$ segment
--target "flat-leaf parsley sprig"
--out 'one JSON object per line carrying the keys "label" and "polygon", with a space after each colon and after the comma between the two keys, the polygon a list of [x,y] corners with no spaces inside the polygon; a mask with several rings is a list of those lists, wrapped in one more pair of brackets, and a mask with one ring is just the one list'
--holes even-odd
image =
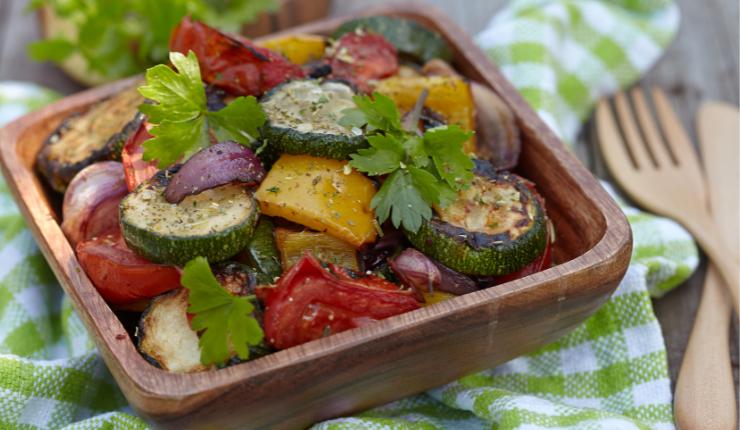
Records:
{"label": "flat-leaf parsley sprig", "polygon": [[466,132],[456,125],[436,127],[428,130],[421,135],[414,130],[408,130],[403,127],[399,112],[393,100],[376,92],[372,96],[360,95],[353,97],[357,108],[345,109],[339,123],[348,128],[363,128],[370,147],[351,155],[350,166],[371,176],[388,175],[371,202],[379,224],[385,222],[389,217],[396,228],[400,226],[412,232],[417,232],[423,221],[432,218],[432,205],[443,207],[454,200],[458,191],[468,186],[472,180],[474,163],[463,150],[463,143],[472,136],[472,132]]}
{"label": "flat-leaf parsley sprig", "polygon": [[249,345],[257,345],[263,340],[264,334],[262,329],[253,314],[255,309],[251,302],[255,296],[235,296],[226,291],[214,276],[205,258],[197,257],[186,264],[182,272],[181,283],[189,292],[188,299],[189,306],[187,312],[195,315],[190,326],[196,331],[204,330],[199,339],[201,363],[207,366],[213,364],[223,364],[229,359],[231,346],[241,360],[249,359]]}
{"label": "flat-leaf parsley sprig", "polygon": [[221,110],[213,112],[208,110],[206,96],[196,55],[191,50],[187,56],[177,52],[170,52],[170,61],[177,70],[161,64],[148,69],[146,73],[146,85],[137,88],[143,96],[155,102],[155,104],[142,104],[138,109],[148,116],[148,121],[155,125],[149,132],[155,137],[144,143],[144,161],[157,160],[160,168],[169,166],[182,158],[186,159],[201,149],[210,145],[212,132],[218,140],[233,140],[247,146],[255,140],[266,117],[254,96],[238,97]]}

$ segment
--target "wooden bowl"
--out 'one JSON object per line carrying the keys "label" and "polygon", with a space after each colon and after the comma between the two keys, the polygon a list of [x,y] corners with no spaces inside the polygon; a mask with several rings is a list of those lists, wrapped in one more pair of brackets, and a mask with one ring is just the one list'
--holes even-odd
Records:
{"label": "wooden bowl", "polygon": [[[130,79],[73,95],[13,122],[0,131],[0,159],[6,179],[42,251],[81,316],[121,389],[136,411],[154,425],[166,428],[299,428],[321,420],[357,412],[447,383],[470,373],[488,368],[552,342],[577,326],[606,301],[626,272],[631,252],[631,232],[624,215],[592,175],[571,154],[458,26],[436,11],[418,5],[370,10],[366,14],[386,14],[413,18],[439,31],[455,50],[455,66],[465,76],[493,89],[513,108],[525,142],[518,171],[538,184],[558,234],[553,253],[558,265],[540,273],[331,336],[224,369],[192,374],[170,374],[149,364],[141,357],[124,325],[97,292],[78,263],[72,248],[61,231],[55,204],[34,170],[35,156],[45,138],[63,117],[131,84]],[[347,18],[329,19],[291,30],[296,33],[328,33]]]}

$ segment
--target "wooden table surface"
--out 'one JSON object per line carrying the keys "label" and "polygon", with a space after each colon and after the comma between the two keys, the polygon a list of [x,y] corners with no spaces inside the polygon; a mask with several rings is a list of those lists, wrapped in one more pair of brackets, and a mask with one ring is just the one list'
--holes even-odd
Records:
{"label": "wooden table surface", "polygon": [[[645,75],[640,85],[657,85],[668,91],[683,122],[694,137],[694,115],[700,103],[705,100],[722,100],[738,106],[738,76],[738,2],[734,0],[677,0],[682,12],[682,25],[677,39],[657,65]],[[38,29],[34,17],[24,12],[27,0],[0,0],[0,80],[23,80],[36,82],[66,94],[82,89],[52,65],[34,63],[25,56],[25,44],[38,38]],[[667,347],[671,378],[674,382],[678,371],[701,293],[706,264],[703,260],[701,267],[687,282],[653,303],[661,324]],[[472,34],[482,30],[491,17],[505,4],[506,0],[435,0],[430,2],[443,10]],[[584,129],[577,153],[598,175],[607,177],[603,165],[593,155],[588,124]],[[335,0],[331,13],[340,14],[390,1],[366,0]],[[738,344],[733,342],[732,358],[736,387],[738,380]],[[733,330],[733,339],[739,338],[736,325]]]}

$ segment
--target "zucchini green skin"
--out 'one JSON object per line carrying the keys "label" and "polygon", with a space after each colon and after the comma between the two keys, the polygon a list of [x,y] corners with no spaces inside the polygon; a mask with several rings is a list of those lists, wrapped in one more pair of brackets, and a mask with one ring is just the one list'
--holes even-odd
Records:
{"label": "zucchini green skin", "polygon": [[331,35],[336,40],[344,34],[360,28],[378,33],[385,37],[388,41],[392,43],[401,54],[405,54],[423,63],[432,59],[437,58],[447,61],[452,60],[452,52],[446,41],[436,32],[421,23],[408,19],[385,16],[373,16],[345,22]]}
{"label": "zucchini green skin", "polygon": [[[304,154],[319,157],[343,160],[349,159],[351,154],[369,146],[364,135],[344,135],[314,132],[301,132],[293,128],[275,125],[270,121],[269,112],[266,112],[267,120],[261,131],[261,139],[265,145],[263,157],[269,162],[275,160],[283,153],[298,155]],[[268,101],[272,96],[283,90],[285,86],[295,81],[287,81],[275,87],[263,96],[261,103]]]}
{"label": "zucchini green skin", "polygon": [[545,212],[537,200],[522,182],[509,175],[477,170],[477,174],[487,177],[489,173],[514,183],[522,198],[532,202],[537,211],[529,229],[512,241],[508,232],[492,235],[480,232],[471,232],[443,221],[435,214],[431,220],[424,222],[416,233],[406,231],[406,236],[414,247],[452,269],[464,274],[480,276],[498,276],[514,272],[524,267],[541,254],[546,247],[548,235]]}
{"label": "zucchini green skin", "polygon": [[263,216],[259,221],[251,238],[249,243],[240,256],[244,257],[248,265],[254,269],[257,273],[257,281],[261,284],[269,284],[273,283],[275,278],[280,276],[282,272],[282,268],[279,255],[273,233],[273,224],[271,220]]}
{"label": "zucchini green skin", "polygon": [[266,144],[274,148],[280,153],[285,153],[297,155],[304,154],[319,157],[343,160],[349,159],[351,154],[355,153],[360,149],[367,148],[368,144],[364,136],[345,136],[311,132],[305,133],[289,128],[272,125],[268,122],[262,129],[262,137]]}
{"label": "zucchini green skin", "polygon": [[[202,256],[212,263],[225,260],[237,254],[247,246],[259,218],[259,210],[256,201],[251,197],[253,201],[252,209],[248,217],[240,223],[220,231],[202,235],[182,236],[160,234],[145,228],[141,228],[131,223],[125,208],[127,199],[132,195],[151,183],[146,181],[120,203],[119,220],[123,237],[128,246],[138,254],[153,262],[182,266],[195,257]],[[159,171],[150,181],[157,181],[159,186],[166,187],[172,174],[177,168]]]}

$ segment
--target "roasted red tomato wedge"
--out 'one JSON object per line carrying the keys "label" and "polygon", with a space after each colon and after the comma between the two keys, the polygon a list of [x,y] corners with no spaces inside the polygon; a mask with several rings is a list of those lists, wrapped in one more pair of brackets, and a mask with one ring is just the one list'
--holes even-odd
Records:
{"label": "roasted red tomato wedge", "polygon": [[382,290],[398,292],[399,290],[399,286],[383,278],[376,276],[364,276],[358,277],[354,275],[346,268],[332,264],[329,264],[329,270],[340,280],[347,281],[360,284],[368,288],[372,288]]}
{"label": "roasted red tomato wedge", "polygon": [[284,81],[304,77],[304,73],[299,65],[294,64],[278,53],[255,45],[251,41],[239,36],[226,34],[204,24],[185,17],[173,31],[170,41],[170,50],[186,54],[191,50],[198,56],[202,78],[205,82],[218,86],[236,95],[250,95],[259,96]]}
{"label": "roasted red tomato wedge", "polygon": [[384,37],[375,33],[363,33],[351,32],[344,35],[337,41],[329,62],[331,66],[333,78],[348,80],[364,92],[371,91],[369,81],[380,79],[393,75],[398,71],[398,58],[396,48]]}
{"label": "roasted red tomato wedge", "polygon": [[87,241],[79,243],[76,248],[77,257],[81,265],[103,298],[109,303],[115,305],[125,305],[148,299],[180,286],[180,274],[178,269],[173,266],[169,266],[152,263],[140,257],[127,247],[119,232],[114,234],[100,237]]}
{"label": "roasted red tomato wedge", "polygon": [[354,277],[335,266],[325,270],[316,258],[307,253],[289,270],[281,277],[275,286],[257,288],[257,296],[265,303],[264,316],[265,336],[269,344],[278,349],[284,349],[332,334],[360,326],[368,322],[378,320],[419,308],[420,305],[411,290],[402,290],[397,286],[383,279],[373,276]]}
{"label": "roasted red tomato wedge", "polygon": [[138,185],[152,177],[158,170],[155,161],[143,161],[143,155],[144,149],[142,145],[147,140],[154,137],[148,131],[150,125],[146,120],[141,121],[138,129],[134,133],[130,135],[123,148],[121,157],[125,175],[126,183],[129,192],[133,191]]}

